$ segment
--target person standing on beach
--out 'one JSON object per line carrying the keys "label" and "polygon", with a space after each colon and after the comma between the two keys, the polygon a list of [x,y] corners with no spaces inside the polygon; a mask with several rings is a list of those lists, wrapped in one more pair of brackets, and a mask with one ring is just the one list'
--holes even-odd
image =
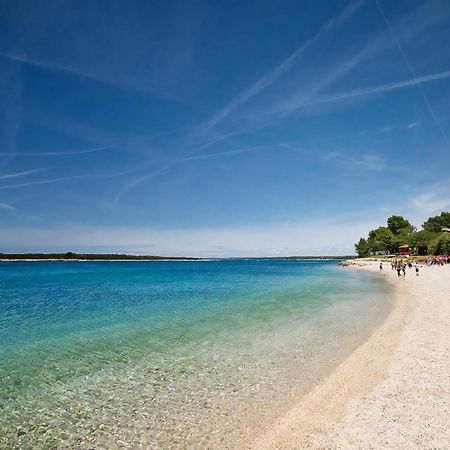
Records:
{"label": "person standing on beach", "polygon": [[380,271],[382,271],[383,267],[382,263],[381,261],[379,267]]}
{"label": "person standing on beach", "polygon": [[401,267],[402,273],[403,271],[403,275],[405,278],[406,274],[406,265],[404,262]]}
{"label": "person standing on beach", "polygon": [[415,267],[416,276],[419,276],[419,267],[420,267],[418,263],[416,263],[414,267]]}
{"label": "person standing on beach", "polygon": [[401,266],[399,262],[396,267],[398,277],[402,276],[401,275]]}

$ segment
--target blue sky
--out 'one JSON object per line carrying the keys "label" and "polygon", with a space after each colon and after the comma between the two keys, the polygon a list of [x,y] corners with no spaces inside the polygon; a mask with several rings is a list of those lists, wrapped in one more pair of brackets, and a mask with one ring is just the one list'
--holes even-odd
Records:
{"label": "blue sky", "polygon": [[447,0],[285,1],[131,1],[87,2],[46,0],[0,3],[0,246],[3,251],[113,251],[170,255],[236,256],[352,253],[355,240],[393,213],[404,214],[418,226],[429,216],[450,208],[450,4]]}

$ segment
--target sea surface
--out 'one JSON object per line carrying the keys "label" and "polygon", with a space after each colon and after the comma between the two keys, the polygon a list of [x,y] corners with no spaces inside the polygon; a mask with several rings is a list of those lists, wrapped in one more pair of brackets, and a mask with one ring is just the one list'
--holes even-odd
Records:
{"label": "sea surface", "polygon": [[388,313],[392,305],[392,288],[375,274],[337,266],[337,261],[268,260],[223,260],[219,261],[103,262],[0,262],[0,448],[181,448],[233,448],[239,438],[255,435],[289,407],[368,337],[373,329]]}

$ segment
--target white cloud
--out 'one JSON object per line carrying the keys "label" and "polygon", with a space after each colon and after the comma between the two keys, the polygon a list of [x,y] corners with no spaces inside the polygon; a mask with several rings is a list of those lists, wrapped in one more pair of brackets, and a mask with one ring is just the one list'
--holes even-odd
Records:
{"label": "white cloud", "polygon": [[0,209],[13,210],[14,210],[16,209],[12,206],[8,204],[4,203],[0,203]]}
{"label": "white cloud", "polygon": [[438,186],[430,186],[428,190],[396,204],[387,205],[381,209],[371,209],[319,219],[299,222],[291,221],[253,226],[233,226],[220,228],[174,229],[159,229],[144,227],[89,226],[77,224],[50,226],[38,225],[9,228],[4,225],[0,230],[0,247],[8,251],[38,251],[118,252],[172,256],[229,257],[285,256],[292,255],[343,255],[354,254],[354,243],[362,236],[366,236],[370,230],[384,224],[389,216],[393,214],[405,215],[416,227],[429,217],[450,208],[450,198],[446,186],[443,182]]}
{"label": "white cloud", "polygon": [[26,227],[10,229],[6,228],[0,229],[0,247],[25,251],[35,249],[45,249],[49,251],[111,251],[161,255],[221,257],[234,256],[326,255],[354,254],[353,244],[370,229],[378,225],[379,220],[357,222],[349,220],[345,222],[338,220],[330,219],[321,221],[289,224],[285,223],[245,227],[164,230],[159,229],[141,228],[92,227],[77,225],[72,225],[48,228]]}
{"label": "white cloud", "polygon": [[413,122],[413,123],[408,124],[406,128],[409,130],[410,129],[415,128],[418,124],[417,122]]}
{"label": "white cloud", "polygon": [[379,131],[380,134],[382,134],[390,132],[394,129],[391,127],[386,126],[386,127],[381,128]]}
{"label": "white cloud", "polygon": [[439,214],[441,211],[450,209],[450,195],[447,193],[441,193],[439,192],[435,193],[429,192],[421,194],[412,199],[412,204],[421,212],[426,213],[431,215],[435,214]]}

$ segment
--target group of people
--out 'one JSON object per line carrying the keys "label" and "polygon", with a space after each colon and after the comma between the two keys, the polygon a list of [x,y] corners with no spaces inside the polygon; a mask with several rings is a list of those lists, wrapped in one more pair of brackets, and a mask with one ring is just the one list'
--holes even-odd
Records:
{"label": "group of people", "polygon": [[440,266],[444,266],[444,264],[449,264],[450,262],[450,256],[442,255],[440,256],[428,256],[426,260],[427,265],[430,266],[435,265]]}
{"label": "group of people", "polygon": [[[409,259],[405,261],[402,259],[394,259],[392,260],[391,261],[391,268],[392,270],[396,270],[397,272],[398,277],[402,277],[401,276],[405,277],[406,275],[406,270],[407,266],[410,269],[414,268],[415,270],[416,276],[419,276],[420,265],[418,263],[415,259],[413,260]],[[383,268],[382,263],[380,263],[380,272]]]}
{"label": "group of people", "polygon": [[[407,260],[399,259],[392,259],[390,263],[391,263],[391,269],[397,271],[398,277],[406,277],[406,269],[407,267],[411,269],[414,268],[417,276],[419,275],[420,266],[416,259],[405,259]],[[443,266],[446,264],[450,264],[450,255],[443,255],[439,256],[428,256],[425,261],[428,266]],[[379,267],[381,272],[383,269],[383,264],[381,261]]]}

